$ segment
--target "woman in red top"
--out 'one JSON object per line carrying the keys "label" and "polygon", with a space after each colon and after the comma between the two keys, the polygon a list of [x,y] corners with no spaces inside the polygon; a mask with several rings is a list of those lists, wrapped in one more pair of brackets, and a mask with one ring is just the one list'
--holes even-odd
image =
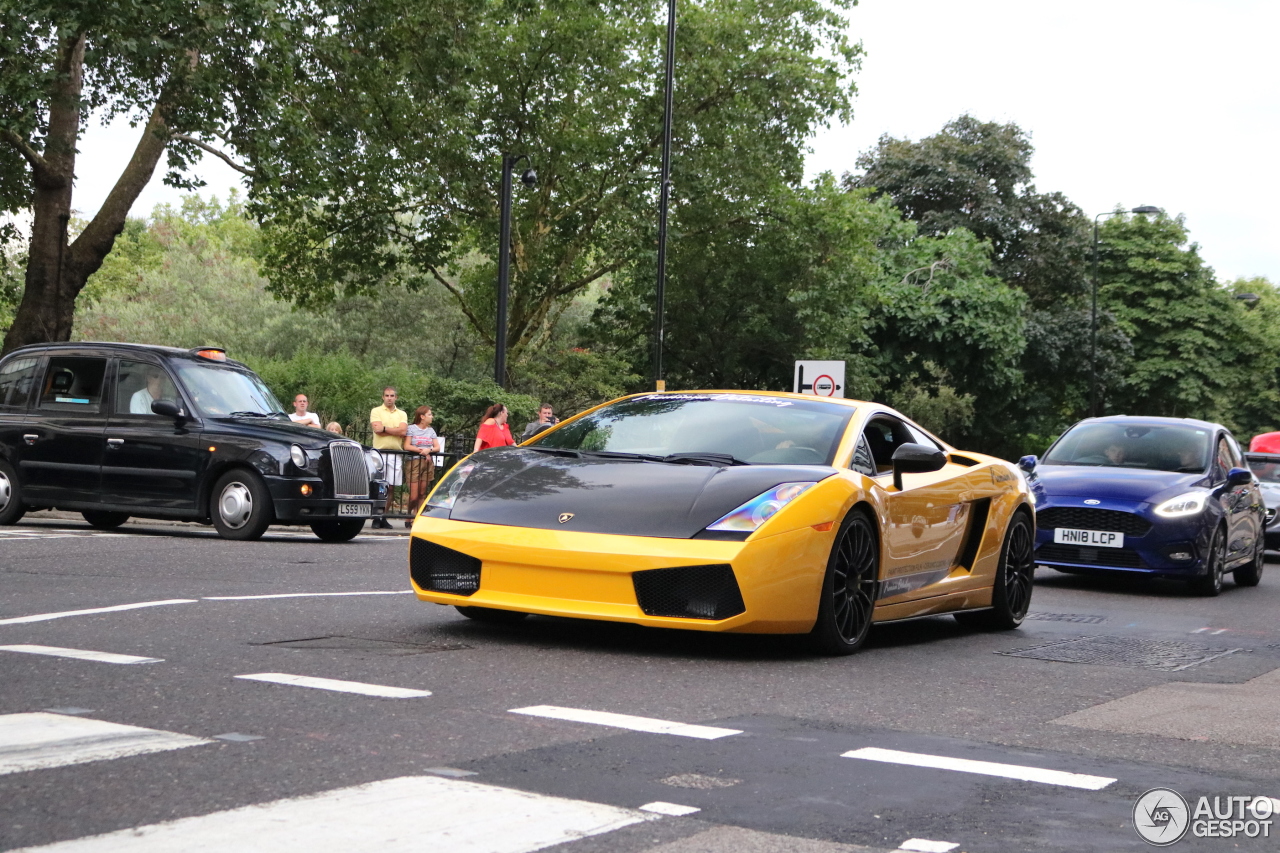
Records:
{"label": "woman in red top", "polygon": [[505,406],[500,403],[494,403],[486,411],[476,438],[473,452],[492,447],[510,446],[515,444],[507,424],[508,412]]}

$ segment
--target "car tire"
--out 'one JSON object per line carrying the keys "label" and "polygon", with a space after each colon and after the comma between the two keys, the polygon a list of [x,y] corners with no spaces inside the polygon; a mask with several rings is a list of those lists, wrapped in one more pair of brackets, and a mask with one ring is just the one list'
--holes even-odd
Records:
{"label": "car tire", "polygon": [[865,641],[870,629],[879,585],[879,540],[873,523],[865,511],[856,509],[845,517],[839,528],[826,569],[820,596],[817,619],[810,635],[810,642],[818,652],[828,655],[848,655],[857,651]]}
{"label": "car tire", "polygon": [[94,528],[105,530],[115,529],[127,522],[130,516],[126,513],[105,511],[94,511],[86,510],[81,513],[86,522]]}
{"label": "car tire", "polygon": [[525,619],[529,614],[523,612],[473,606],[454,606],[460,614],[469,619],[487,624],[508,625],[517,623]]}
{"label": "car tire", "polygon": [[348,542],[361,532],[365,524],[365,519],[360,519],[348,519],[332,521],[316,521],[310,523],[310,528],[319,539],[326,542]]}
{"label": "car tire", "polygon": [[243,469],[236,469],[225,474],[217,480],[211,493],[210,515],[214,526],[221,538],[244,541],[260,538],[274,519],[274,510],[270,494],[264,482],[256,473]]}
{"label": "car tire", "polygon": [[1034,529],[1026,512],[1017,511],[1007,528],[993,585],[991,608],[977,611],[964,611],[953,615],[962,626],[983,630],[1013,630],[1021,625],[1029,609],[1034,583]]}
{"label": "car tire", "polygon": [[25,515],[26,509],[22,502],[21,486],[15,470],[8,462],[0,460],[0,525],[14,525]]}
{"label": "car tire", "polygon": [[1190,585],[1191,590],[1194,594],[1205,597],[1216,597],[1221,593],[1223,586],[1225,559],[1225,538],[1223,530],[1220,526],[1214,532],[1208,554],[1209,564],[1205,575],[1197,577],[1191,580]]}
{"label": "car tire", "polygon": [[1257,544],[1256,552],[1253,560],[1246,565],[1236,569],[1233,574],[1233,579],[1236,585],[1246,587],[1254,587],[1259,585],[1265,565],[1265,544],[1260,540]]}

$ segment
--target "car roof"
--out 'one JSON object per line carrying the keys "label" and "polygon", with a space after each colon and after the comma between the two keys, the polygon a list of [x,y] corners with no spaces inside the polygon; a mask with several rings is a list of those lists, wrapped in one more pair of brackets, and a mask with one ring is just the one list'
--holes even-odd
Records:
{"label": "car roof", "polygon": [[1156,416],[1143,416],[1115,415],[1084,419],[1075,426],[1092,423],[1109,423],[1143,425],[1183,425],[1215,430],[1227,430],[1223,425],[1191,418],[1176,418]]}
{"label": "car roof", "polygon": [[[14,353],[29,353],[33,352],[50,353],[86,350],[104,350],[113,352],[132,353],[142,352],[165,357],[191,359],[196,358],[195,353],[202,349],[222,349],[218,347],[197,347],[189,349],[158,345],[121,342],[107,342],[81,341],[79,342],[51,342],[25,345],[12,351]],[[216,364],[223,364],[239,367],[247,367],[242,363],[228,357],[225,362],[206,362]]]}

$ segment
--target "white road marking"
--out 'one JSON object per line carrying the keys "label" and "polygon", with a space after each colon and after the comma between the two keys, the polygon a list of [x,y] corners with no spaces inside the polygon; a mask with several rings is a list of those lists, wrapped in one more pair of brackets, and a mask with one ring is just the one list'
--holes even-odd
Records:
{"label": "white road marking", "polygon": [[898,850],[915,851],[918,853],[947,853],[960,845],[957,843],[924,839],[913,838],[905,841],[899,846]]}
{"label": "white road marking", "polygon": [[161,662],[162,659],[76,649],[37,645],[27,645],[6,645],[0,646],[0,651],[4,651],[88,660],[114,664],[140,664]]}
{"label": "white road marking", "polygon": [[614,713],[543,705],[509,710],[513,713],[607,726],[645,732],[711,740],[742,733],[741,730],[695,725]]}
{"label": "white road marking", "polygon": [[169,605],[192,603],[197,603],[196,599],[175,599],[169,600],[143,602],[97,608],[31,615],[4,619],[0,619],[0,625],[24,624],[82,615],[90,615]]}
{"label": "white road marking", "polygon": [[398,778],[246,807],[43,846],[24,848],[24,853],[226,853],[230,851],[271,851],[275,853],[507,853],[527,853],[580,838],[602,834],[657,818],[631,809],[524,792],[461,780],[429,776]]}
{"label": "white road marking", "polygon": [[37,712],[0,715],[0,775],[163,751],[210,743],[205,739],[186,735],[58,714]]}
{"label": "white road marking", "polygon": [[277,673],[240,674],[234,677],[240,679],[274,683],[386,698],[408,698],[427,697],[432,695],[429,691],[370,684],[350,681]]}
{"label": "white road marking", "polygon": [[398,595],[413,594],[413,590],[397,590],[395,591],[369,591],[347,592],[270,594],[256,595],[203,597],[202,600],[209,601],[231,601],[315,597],[375,596],[384,595]]}
{"label": "white road marking", "polygon": [[670,816],[684,816],[701,811],[698,807],[687,806],[660,801],[656,801],[638,807],[641,811]]}
{"label": "white road marking", "polygon": [[863,748],[843,753],[841,757],[847,757],[880,762],[938,769],[942,769],[1092,790],[1100,790],[1114,783],[1117,779],[1038,768],[906,752],[876,748]]}

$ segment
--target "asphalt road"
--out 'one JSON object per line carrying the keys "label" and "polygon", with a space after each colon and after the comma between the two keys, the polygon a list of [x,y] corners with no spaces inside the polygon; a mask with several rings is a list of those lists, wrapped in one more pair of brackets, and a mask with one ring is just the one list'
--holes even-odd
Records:
{"label": "asphalt road", "polygon": [[[0,849],[116,850],[517,851],[704,853],[731,851],[834,853],[863,847],[979,851],[1147,850],[1133,827],[1133,803],[1145,790],[1167,786],[1187,798],[1280,795],[1280,566],[1271,565],[1258,588],[1228,588],[1216,599],[1194,598],[1175,584],[1088,580],[1040,570],[1029,620],[1015,633],[972,633],[945,617],[876,628],[865,651],[850,658],[819,658],[789,638],[708,635],[540,617],[510,628],[481,625],[407,594],[406,537],[368,535],[338,546],[274,527],[260,543],[226,543],[204,528],[130,524],[110,536],[72,522],[37,520],[0,531]],[[1276,850],[1277,839],[1188,837],[1175,850]],[[599,711],[705,728],[619,728]],[[295,676],[355,683],[304,687]]]}

